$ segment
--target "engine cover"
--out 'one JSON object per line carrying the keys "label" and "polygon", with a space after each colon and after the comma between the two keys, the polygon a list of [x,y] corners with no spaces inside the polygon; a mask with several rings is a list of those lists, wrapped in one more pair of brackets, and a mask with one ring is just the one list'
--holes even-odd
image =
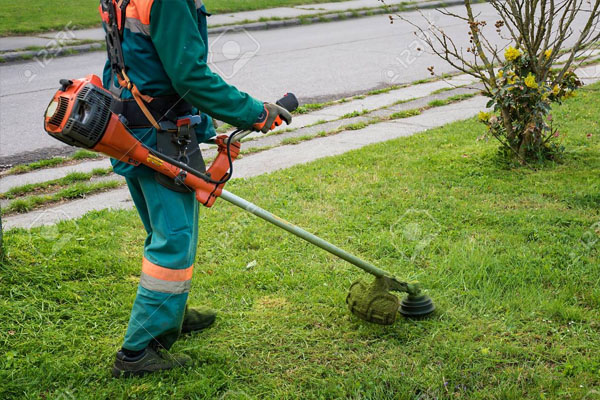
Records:
{"label": "engine cover", "polygon": [[102,87],[100,78],[95,75],[89,75],[84,78],[72,81],[61,80],[62,87],[56,92],[45,113],[45,131],[56,139],[73,146],[91,149],[102,139],[112,115],[111,110],[112,95]]}

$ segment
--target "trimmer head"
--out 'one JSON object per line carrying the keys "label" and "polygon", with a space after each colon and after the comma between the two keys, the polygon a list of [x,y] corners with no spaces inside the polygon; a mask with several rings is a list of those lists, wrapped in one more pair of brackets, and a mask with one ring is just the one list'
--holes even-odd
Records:
{"label": "trimmer head", "polygon": [[424,294],[416,294],[418,295],[409,294],[401,303],[399,311],[403,316],[411,318],[420,318],[428,315],[435,310],[435,306],[432,301],[430,297]]}
{"label": "trimmer head", "polygon": [[376,278],[372,285],[360,280],[353,283],[350,288],[346,301],[351,312],[358,317],[368,322],[384,325],[390,325],[394,323],[399,311],[403,316],[414,318],[423,317],[434,311],[435,307],[432,301],[428,296],[421,293],[414,294],[410,294],[400,303],[399,299],[390,292],[390,280],[383,278]]}

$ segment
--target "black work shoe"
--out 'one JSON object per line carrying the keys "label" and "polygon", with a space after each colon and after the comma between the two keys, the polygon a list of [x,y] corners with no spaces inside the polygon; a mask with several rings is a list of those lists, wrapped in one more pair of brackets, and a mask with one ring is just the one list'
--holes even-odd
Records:
{"label": "black work shoe", "polygon": [[210,309],[205,307],[197,308],[190,308],[186,307],[181,333],[183,334],[190,333],[202,330],[207,328],[211,326],[214,322],[216,318],[216,312]]}
{"label": "black work shoe", "polygon": [[165,350],[158,351],[149,346],[140,357],[134,360],[128,359],[121,350],[117,353],[115,362],[112,371],[112,375],[117,378],[122,377],[141,376],[150,373],[184,366],[192,360],[189,356],[181,354],[172,355]]}

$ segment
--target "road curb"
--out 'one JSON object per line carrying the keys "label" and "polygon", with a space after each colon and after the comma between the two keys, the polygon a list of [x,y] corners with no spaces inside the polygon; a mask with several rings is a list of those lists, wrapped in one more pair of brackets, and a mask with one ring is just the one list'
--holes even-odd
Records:
{"label": "road curb", "polygon": [[[54,57],[61,57],[81,53],[103,50],[104,48],[104,43],[95,43],[72,46],[66,46],[57,53],[52,55]],[[30,50],[28,51],[24,51],[8,52],[0,55],[0,64],[4,64],[17,61],[29,60],[37,56],[41,57],[40,50]]]}
{"label": "road curb", "polygon": [[[219,35],[227,32],[244,31],[254,31],[276,29],[287,27],[318,23],[322,23],[359,18],[389,13],[413,11],[419,9],[428,9],[440,7],[448,7],[463,4],[463,0],[451,0],[449,1],[437,1],[424,4],[414,4],[403,6],[399,6],[379,7],[362,10],[335,12],[317,15],[278,20],[259,22],[253,22],[218,26],[208,29],[209,35]],[[76,53],[99,51],[104,49],[104,43],[95,43],[64,47],[57,54],[53,54],[54,57],[59,57],[72,55]],[[32,59],[40,54],[40,50],[34,51],[22,51],[8,52],[0,55],[0,64],[4,64],[14,62]]]}

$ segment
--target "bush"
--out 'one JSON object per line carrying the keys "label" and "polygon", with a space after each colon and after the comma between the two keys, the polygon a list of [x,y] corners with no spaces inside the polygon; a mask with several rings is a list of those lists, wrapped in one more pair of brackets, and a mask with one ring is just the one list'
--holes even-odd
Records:
{"label": "bush", "polygon": [[[552,126],[550,113],[551,105],[574,95],[581,83],[574,72],[575,62],[585,62],[584,51],[596,45],[600,37],[600,0],[488,0],[489,4],[494,8],[498,16],[493,26],[473,11],[472,0],[465,0],[465,14],[458,14],[445,9],[437,9],[441,14],[463,21],[469,41],[468,47],[464,48],[456,44],[458,38],[453,38],[426,16],[421,14],[429,22],[426,28],[399,14],[389,19],[400,19],[416,27],[418,40],[455,68],[480,80],[484,86],[484,94],[491,99],[487,106],[494,109],[494,114],[481,113],[480,118],[488,127],[488,134],[500,141],[506,154],[516,158],[523,164],[533,161],[555,158],[562,149],[560,133]],[[498,47],[498,40],[490,40],[491,35],[495,35],[506,44]],[[563,57],[565,61],[560,67],[555,69],[559,57]],[[428,67],[429,71],[434,74],[433,67]],[[567,50],[567,42],[573,44]]]}
{"label": "bush", "polygon": [[[513,151],[521,162],[534,159],[541,160],[554,158],[563,151],[560,132],[552,126],[551,103],[561,103],[564,99],[575,96],[575,90],[582,84],[572,70],[567,71],[560,80],[552,69],[544,70],[535,64],[540,58],[532,59],[517,48],[510,46],[505,52],[505,63],[496,75],[497,86],[490,88],[487,93],[491,98],[487,105],[494,110],[494,114],[480,112],[479,119],[488,126],[488,133],[505,144],[504,148]],[[543,56],[543,60],[550,58],[552,50],[547,50]],[[536,74],[536,70],[542,72]]]}

